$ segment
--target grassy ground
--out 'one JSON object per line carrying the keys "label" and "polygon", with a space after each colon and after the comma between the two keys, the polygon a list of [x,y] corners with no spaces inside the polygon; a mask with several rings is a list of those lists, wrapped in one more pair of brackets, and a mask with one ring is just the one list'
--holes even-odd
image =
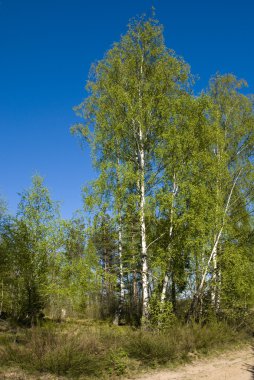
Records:
{"label": "grassy ground", "polygon": [[238,345],[247,339],[245,334],[233,331],[223,323],[214,323],[203,326],[196,324],[185,326],[179,325],[162,332],[154,331],[142,331],[125,326],[120,327],[101,323],[96,323],[88,320],[70,321],[59,323],[47,322],[42,326],[29,329],[11,328],[5,323],[0,326],[0,379],[15,379],[19,380],[34,379],[52,380],[57,379],[112,379],[121,378],[138,373],[142,371],[163,366],[170,366],[189,361],[194,357],[210,353],[215,350],[221,350]]}

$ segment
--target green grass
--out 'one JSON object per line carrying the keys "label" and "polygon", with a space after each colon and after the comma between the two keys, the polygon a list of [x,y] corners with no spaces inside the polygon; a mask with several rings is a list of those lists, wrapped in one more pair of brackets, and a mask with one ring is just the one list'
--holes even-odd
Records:
{"label": "green grass", "polygon": [[206,354],[212,351],[236,345],[246,337],[242,334],[235,332],[223,323],[214,323],[203,326],[201,324],[177,325],[163,332],[135,330],[129,327],[118,327],[105,324],[93,324],[89,322],[76,322],[56,324],[47,322],[44,326],[19,331],[15,336],[7,332],[1,333],[0,342],[0,365],[18,367],[30,373],[47,373],[72,379],[90,379],[94,378],[105,379],[112,379],[137,372],[141,369],[145,369],[168,365],[172,365],[190,360],[190,353],[201,354]]}

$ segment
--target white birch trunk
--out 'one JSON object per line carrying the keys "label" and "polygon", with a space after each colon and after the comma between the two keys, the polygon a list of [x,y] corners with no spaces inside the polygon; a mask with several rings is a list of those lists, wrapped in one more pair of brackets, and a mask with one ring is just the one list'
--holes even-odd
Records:
{"label": "white birch trunk", "polygon": [[123,270],[122,250],[122,220],[120,211],[119,211],[118,240],[118,248],[119,268],[119,274],[120,292],[118,309],[115,316],[113,323],[116,325],[120,325],[121,319],[123,312],[124,298],[125,294],[124,289]]}
{"label": "white birch trunk", "polygon": [[[211,295],[211,304],[214,310],[216,309],[217,288],[217,247],[214,253],[212,261],[213,269],[212,276]],[[218,207],[218,179],[217,182],[217,196],[216,213],[216,217],[217,219]],[[216,241],[217,236],[215,234],[214,239],[214,244]]]}
{"label": "white birch trunk", "polygon": [[213,262],[213,269],[212,278],[211,295],[211,303],[213,308],[216,309],[216,305],[217,289],[217,249],[214,254],[212,262]]}
{"label": "white birch trunk", "polygon": [[124,297],[124,288],[123,269],[123,250],[122,231],[122,219],[121,214],[119,218],[118,237],[118,245],[119,265],[119,272],[120,290],[119,309],[119,323],[123,313]]}
{"label": "white birch trunk", "polygon": [[149,299],[148,278],[148,268],[147,247],[146,234],[145,211],[145,160],[144,143],[144,139],[141,120],[142,120],[142,110],[143,106],[142,101],[142,93],[143,71],[143,63],[144,59],[143,54],[141,58],[140,69],[140,82],[138,92],[139,109],[138,134],[138,148],[139,180],[140,202],[139,200],[140,223],[141,245],[141,266],[142,288],[142,323],[145,324],[148,319],[149,315],[148,308]]}
{"label": "white birch trunk", "polygon": [[[123,266],[123,253],[122,232],[122,215],[121,206],[119,206],[118,209],[118,247],[119,269],[119,276],[120,290],[119,305],[117,315],[115,319],[115,323],[118,324],[120,323],[120,320],[123,313],[123,309],[125,293],[124,281]],[[120,161],[119,156],[118,154],[117,161],[117,186],[119,189],[121,185],[120,176],[119,170],[120,168]],[[117,145],[117,149],[118,151],[118,147]]]}
{"label": "white birch trunk", "polygon": [[[224,227],[226,219],[227,214],[230,204],[234,189],[241,173],[243,169],[241,169],[238,174],[234,180],[225,206],[223,218],[222,223],[222,225],[217,235],[216,236],[214,244],[210,255],[202,276],[201,282],[197,291],[195,295],[194,296],[193,303],[191,308],[193,309],[194,308],[195,309],[197,303],[203,291],[203,289],[208,271],[208,270],[213,259],[217,252],[218,246]],[[191,317],[190,312],[188,318]],[[190,310],[191,313],[194,310]]]}
{"label": "white birch trunk", "polygon": [[[170,221],[169,238],[168,251],[170,251],[171,242],[173,231],[173,224],[174,204],[174,200],[177,193],[178,189],[176,182],[176,176],[174,172],[174,177],[172,197],[171,207],[170,214]],[[166,294],[170,278],[169,279],[168,270],[170,269],[168,269],[165,274],[163,281],[162,291],[161,294],[161,298],[160,300],[162,304],[164,304],[166,299]]]}
{"label": "white birch trunk", "polygon": [[[211,296],[211,304],[216,313],[218,310],[218,299],[220,291],[220,287],[218,279],[218,247],[217,247],[214,253],[213,260],[212,258],[213,270],[212,275]],[[215,225],[219,224],[218,223],[218,219],[219,203],[220,202],[219,198],[221,189],[220,190],[219,170],[220,166],[221,158],[218,142],[217,140],[217,144],[215,149],[214,150],[214,154],[216,155],[218,164],[218,172],[216,182],[216,203],[215,218]],[[216,234],[214,237],[214,243],[216,240]]]}
{"label": "white birch trunk", "polygon": [[211,303],[214,310],[217,314],[219,312],[220,304],[220,299],[221,279],[221,272],[218,267],[218,245],[214,253],[214,255],[212,260],[213,266],[212,280],[211,293]]}
{"label": "white birch trunk", "polygon": [[148,283],[148,267],[147,250],[146,235],[145,212],[145,183],[144,172],[145,162],[144,155],[143,142],[142,144],[143,139],[141,127],[139,132],[141,145],[140,148],[140,222],[141,244],[141,255],[142,277],[142,317],[145,321],[148,317],[148,304],[149,300]]}
{"label": "white birch trunk", "polygon": [[161,304],[164,304],[166,299],[166,292],[168,287],[169,281],[169,277],[167,273],[166,273],[163,280],[163,285],[161,295],[161,300],[160,298]]}
{"label": "white birch trunk", "polygon": [[216,303],[216,312],[218,313],[220,309],[221,297],[221,270],[222,269],[218,268],[218,275],[217,279],[218,283],[218,291]]}
{"label": "white birch trunk", "polygon": [[124,278],[123,270],[123,266],[122,247],[122,221],[121,214],[119,219],[118,238],[118,245],[119,263],[119,277],[120,285],[120,308],[122,309],[123,306],[125,293],[124,288],[124,281],[123,276]]}

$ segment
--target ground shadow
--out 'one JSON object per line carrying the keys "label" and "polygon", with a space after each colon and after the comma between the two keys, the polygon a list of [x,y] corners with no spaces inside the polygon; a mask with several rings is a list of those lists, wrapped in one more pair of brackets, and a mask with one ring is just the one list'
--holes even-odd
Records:
{"label": "ground shadow", "polygon": [[[247,363],[245,363],[244,366],[246,370],[247,371],[251,373],[251,380],[254,380],[254,365],[251,365]],[[254,345],[252,346],[251,346],[253,353],[253,359],[254,357]]]}

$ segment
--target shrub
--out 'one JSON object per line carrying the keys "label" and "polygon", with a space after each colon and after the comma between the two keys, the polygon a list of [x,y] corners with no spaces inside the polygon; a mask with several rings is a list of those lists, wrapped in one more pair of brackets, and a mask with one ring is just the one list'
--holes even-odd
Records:
{"label": "shrub", "polygon": [[149,322],[151,327],[156,329],[163,330],[167,329],[174,325],[176,322],[176,318],[173,312],[173,310],[172,303],[168,301],[162,302],[156,298],[152,297],[149,304]]}

